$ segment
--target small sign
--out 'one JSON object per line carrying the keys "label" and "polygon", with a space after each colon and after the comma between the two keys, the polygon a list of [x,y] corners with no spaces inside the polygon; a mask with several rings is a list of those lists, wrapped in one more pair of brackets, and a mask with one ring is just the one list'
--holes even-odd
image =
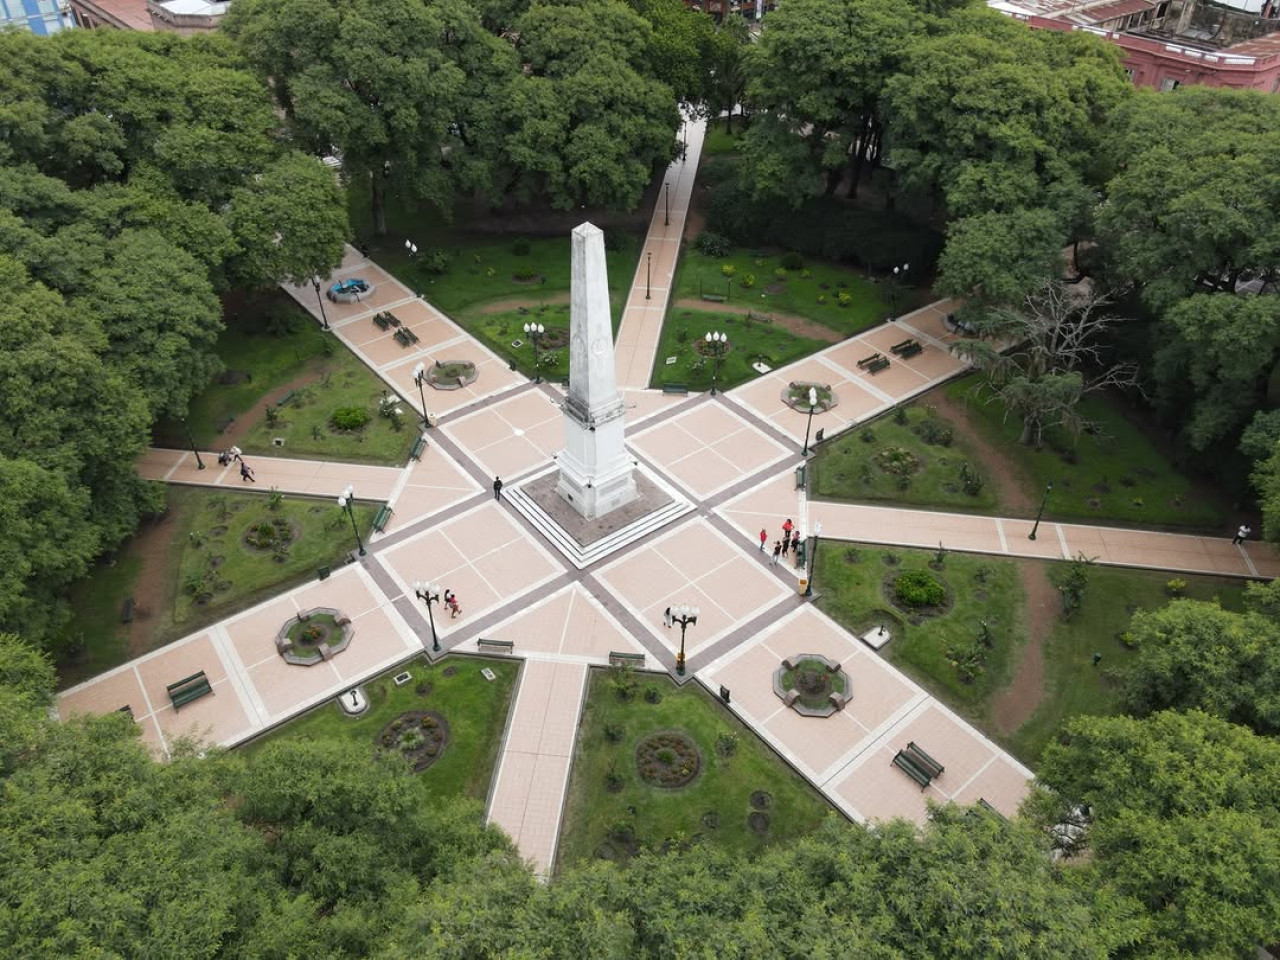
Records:
{"label": "small sign", "polygon": [[678,357],[673,356],[666,358],[665,365],[670,365],[674,364],[678,362]]}
{"label": "small sign", "polygon": [[511,342],[511,347],[515,349],[521,348],[524,344],[522,340],[518,339]]}
{"label": "small sign", "polygon": [[728,703],[730,702],[730,689],[723,685],[720,685],[719,690],[719,695],[723,702]]}
{"label": "small sign", "polygon": [[488,681],[493,682],[496,678],[496,676],[490,668],[486,667],[481,670],[482,676]]}
{"label": "small sign", "polygon": [[396,675],[393,679],[396,686],[401,686],[411,681],[413,678],[411,672],[406,671]]}
{"label": "small sign", "polygon": [[752,363],[752,367],[757,373],[764,374],[770,372],[772,368],[766,364],[760,361]]}

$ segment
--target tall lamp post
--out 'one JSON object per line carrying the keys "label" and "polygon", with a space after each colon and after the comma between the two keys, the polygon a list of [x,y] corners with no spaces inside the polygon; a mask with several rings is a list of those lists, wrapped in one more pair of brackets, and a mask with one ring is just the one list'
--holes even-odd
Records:
{"label": "tall lamp post", "polygon": [[413,369],[413,376],[416,383],[419,388],[422,408],[423,420],[423,428],[427,430],[430,426],[429,416],[425,400],[425,391],[424,386],[427,379],[427,374],[425,364],[420,360]]}
{"label": "tall lamp post", "polygon": [[812,421],[814,415],[818,404],[818,397],[816,387],[810,386],[808,400],[809,404],[809,409],[804,446],[802,452],[802,456],[807,456],[809,452],[809,440]]}
{"label": "tall lamp post", "polygon": [[545,333],[545,325],[538,323],[524,323],[523,329],[533,345],[533,349],[535,369],[535,383],[540,383],[539,344],[540,340]]}
{"label": "tall lamp post", "polygon": [[411,259],[416,258],[418,251],[418,247],[407,238],[405,241],[405,248]]}
{"label": "tall lamp post", "polygon": [[1046,506],[1048,497],[1053,488],[1053,482],[1049,480],[1046,484],[1042,499],[1033,528],[1029,535],[1029,539],[1033,541],[1037,539],[1037,533],[1039,524]]}
{"label": "tall lamp post", "polygon": [[349,517],[357,542],[359,555],[363,557],[366,553],[353,512],[354,493],[352,484],[348,484],[342,493],[338,496],[337,501],[339,507],[345,509]]}
{"label": "tall lamp post", "polygon": [[646,300],[651,299],[651,266],[652,252],[648,251],[646,257]]}
{"label": "tall lamp post", "polygon": [[816,558],[822,527],[821,520],[814,523],[813,534],[813,546],[812,553],[809,559],[809,566],[807,582],[804,596],[809,597],[813,595],[813,579],[816,568]]}
{"label": "tall lamp post", "polygon": [[441,600],[442,586],[436,582],[425,582],[417,579],[413,586],[416,597],[423,601],[427,608],[433,643],[433,652],[439,652],[441,648],[434,624],[432,609],[433,604],[437,603]]}
{"label": "tall lamp post", "polygon": [[203,461],[196,445],[187,419],[182,417],[182,420],[189,444],[197,461],[198,469],[203,470],[206,466]]}
{"label": "tall lamp post", "polygon": [[669,182],[665,182],[664,185],[665,209],[665,214],[664,225],[669,227],[670,221],[669,196]]}
{"label": "tall lamp post", "polygon": [[728,345],[727,335],[718,331],[710,331],[705,334],[705,341],[712,353],[714,364],[712,382],[710,393],[714,397],[717,393],[717,382],[719,366],[723,355]]}
{"label": "tall lamp post", "polygon": [[700,612],[697,606],[679,605],[671,608],[671,622],[680,624],[681,630],[681,640],[676,662],[676,673],[682,677],[685,673],[686,658],[685,653],[685,637],[687,626],[696,624]]}
{"label": "tall lamp post", "polygon": [[901,308],[903,286],[906,282],[906,277],[909,270],[909,263],[904,262],[902,265],[893,267],[893,281],[892,299],[893,301],[892,308],[896,317]]}
{"label": "tall lamp post", "polygon": [[321,282],[318,276],[312,278],[313,286],[317,296],[320,309],[322,316],[322,327],[325,331],[331,329],[328,323],[326,311],[324,305],[324,298],[321,292]]}

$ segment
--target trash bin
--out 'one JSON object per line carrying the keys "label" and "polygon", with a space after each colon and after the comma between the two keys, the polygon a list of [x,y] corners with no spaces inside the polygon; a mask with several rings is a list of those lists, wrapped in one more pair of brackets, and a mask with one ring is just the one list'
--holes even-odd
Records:
{"label": "trash bin", "polygon": [[808,579],[801,577],[798,582],[798,593],[801,595],[805,595],[808,588]]}

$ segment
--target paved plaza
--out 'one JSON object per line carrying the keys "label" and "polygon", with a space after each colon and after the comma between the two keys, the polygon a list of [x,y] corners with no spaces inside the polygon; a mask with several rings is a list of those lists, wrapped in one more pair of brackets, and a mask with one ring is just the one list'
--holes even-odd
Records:
{"label": "paved plaza", "polygon": [[[331,280],[360,275],[377,285],[359,304],[323,304],[332,332],[415,410],[423,411],[412,368],[418,363],[469,359],[480,375],[464,389],[425,392],[435,425],[419,460],[395,468],[253,456],[257,485],[242,483],[236,466],[221,468],[210,453],[200,471],[191,452],[153,449],[139,464],[140,475],[154,480],[332,497],[351,482],[361,499],[391,503],[393,516],[362,557],[323,580],[296,588],[60,694],[60,715],[130,709],[144,740],[163,756],[181,736],[235,746],[417,655],[492,653],[481,640],[507,641],[523,664],[488,804],[488,819],[508,831],[541,877],[551,874],[589,668],[607,664],[611,651],[644,654],[646,668],[673,673],[681,633],[663,624],[668,605],[696,604],[701,616],[687,636],[688,679],[731,694],[730,708],[851,819],[925,818],[927,801],[987,804],[1011,816],[1025,795],[1032,772],[800,597],[794,563],[772,565],[758,547],[761,526],[773,541],[789,516],[802,534],[877,543],[1059,559],[1083,553],[1103,563],[1247,577],[1280,575],[1280,560],[1269,548],[1214,538],[1045,522],[1032,542],[1027,520],[811,501],[793,482],[808,419],[782,402],[791,382],[810,380],[833,386],[839,403],[812,423],[834,435],[963,371],[942,320],[954,305],[943,300],[718,396],[669,396],[647,389],[701,148],[703,123],[688,123],[688,155],[669,169],[670,219],[660,198],[617,336],[616,369],[628,412],[628,450],[691,500],[693,511],[579,571],[489,488],[495,474],[510,485],[549,467],[565,442],[560,387],[529,383],[425,300],[351,249]],[[853,698],[829,718],[802,717],[777,698],[771,679],[783,657],[816,652],[840,663],[850,678]],[[321,606],[339,609],[355,631],[350,648],[313,666],[289,665],[276,650],[276,632],[299,611]],[[412,590],[416,580],[437,581],[458,594],[463,609],[457,618],[435,606],[436,654],[426,610]],[[914,741],[945,768],[924,790],[893,764],[894,755]],[[920,340],[924,352],[871,376],[857,362],[908,337]],[[165,687],[201,670],[214,693],[174,709]],[[372,321],[385,310],[418,338],[408,348]],[[315,290],[307,284],[288,291],[321,323]]]}

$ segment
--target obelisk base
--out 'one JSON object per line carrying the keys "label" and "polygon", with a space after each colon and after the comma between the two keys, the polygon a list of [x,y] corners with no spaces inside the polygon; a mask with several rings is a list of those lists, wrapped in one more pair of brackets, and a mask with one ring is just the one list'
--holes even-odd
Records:
{"label": "obelisk base", "polygon": [[629,459],[624,459],[608,470],[596,469],[590,474],[583,470],[563,451],[558,458],[560,473],[555,492],[568,503],[584,519],[593,520],[630,503],[637,498],[637,490],[633,473],[634,465]]}

